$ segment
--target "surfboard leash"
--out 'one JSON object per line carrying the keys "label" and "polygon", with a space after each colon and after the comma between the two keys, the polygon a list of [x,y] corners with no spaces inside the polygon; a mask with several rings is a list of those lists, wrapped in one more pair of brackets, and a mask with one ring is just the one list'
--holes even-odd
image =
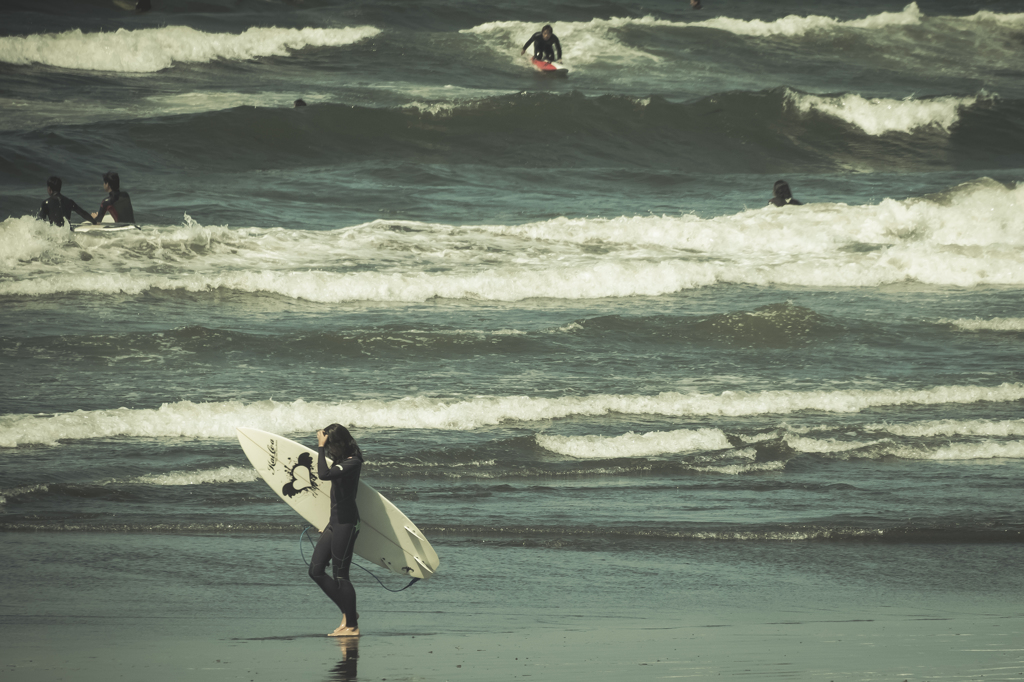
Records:
{"label": "surfboard leash", "polygon": [[[404,587],[396,590],[388,587],[381,581],[379,577],[369,570],[353,561],[353,564],[370,574],[383,588],[391,592],[400,592],[410,587],[421,579],[413,577],[410,582]],[[306,537],[314,548],[316,545],[308,535],[308,530],[314,526],[307,524],[300,535],[299,543],[300,555],[308,568],[310,565],[310,561],[306,560],[304,554],[302,539]]]}

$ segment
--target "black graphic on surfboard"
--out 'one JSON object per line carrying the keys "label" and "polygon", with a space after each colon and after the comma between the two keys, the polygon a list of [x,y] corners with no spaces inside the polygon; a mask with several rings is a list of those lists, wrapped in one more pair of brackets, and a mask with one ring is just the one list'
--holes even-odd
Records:
{"label": "black graphic on surfboard", "polygon": [[316,476],[312,473],[313,461],[312,456],[306,452],[299,455],[295,465],[288,470],[291,480],[282,487],[282,495],[289,497],[293,497],[300,493],[311,492],[314,496],[318,493],[317,480]]}
{"label": "black graphic on surfboard", "polygon": [[268,452],[271,455],[270,460],[269,469],[272,470],[275,468],[277,461],[277,444],[275,439],[269,439]]}

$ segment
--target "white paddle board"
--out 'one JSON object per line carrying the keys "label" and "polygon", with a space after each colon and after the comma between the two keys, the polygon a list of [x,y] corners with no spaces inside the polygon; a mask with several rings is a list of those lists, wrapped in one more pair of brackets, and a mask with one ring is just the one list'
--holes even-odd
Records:
{"label": "white paddle board", "polygon": [[[254,468],[283,500],[321,532],[329,523],[331,481],[322,480],[316,475],[318,453],[304,445],[275,434],[256,429],[240,427],[236,429],[242,448]],[[424,579],[430,578],[437,570],[439,558],[423,534],[398,508],[370,486],[360,480],[356,501],[360,516],[360,530],[353,551],[361,557],[399,575]]]}

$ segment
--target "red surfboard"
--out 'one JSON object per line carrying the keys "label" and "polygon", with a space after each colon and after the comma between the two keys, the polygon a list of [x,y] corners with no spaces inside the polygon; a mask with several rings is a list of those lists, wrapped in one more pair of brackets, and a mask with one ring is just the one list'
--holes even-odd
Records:
{"label": "red surfboard", "polygon": [[567,73],[569,69],[558,62],[549,62],[541,60],[535,58],[531,58],[531,62],[537,70],[548,73],[563,74]]}

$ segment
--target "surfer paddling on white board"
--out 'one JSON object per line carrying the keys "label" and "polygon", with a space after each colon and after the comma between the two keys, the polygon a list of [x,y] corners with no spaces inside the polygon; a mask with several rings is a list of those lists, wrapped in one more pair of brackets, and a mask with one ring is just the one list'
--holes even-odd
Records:
{"label": "surfer paddling on white board", "polygon": [[47,181],[47,189],[49,196],[42,204],[38,215],[38,219],[47,219],[50,223],[59,227],[63,226],[65,218],[70,226],[70,218],[73,210],[86,220],[92,221],[91,216],[75,202],[71,199],[61,194],[62,180],[56,176],[51,176]]}
{"label": "surfer paddling on white board", "polygon": [[534,45],[534,59],[550,63],[562,60],[562,50],[559,39],[555,36],[551,25],[544,25],[540,32],[533,34],[523,47],[520,54],[525,54],[527,48],[532,44]]}
{"label": "surfer paddling on white board", "polygon": [[[347,429],[339,424],[332,424],[317,432],[318,450],[317,474],[320,479],[332,481],[330,520],[316,545],[310,562],[309,576],[339,608],[343,614],[341,625],[327,636],[339,637],[359,636],[358,615],[356,611],[356,593],[349,576],[355,543],[359,533],[360,518],[356,500],[363,457],[360,449]],[[332,564],[333,578],[326,576],[326,566]],[[326,457],[331,457],[332,464],[328,467]]]}
{"label": "surfer paddling on white board", "polygon": [[127,192],[119,190],[119,175],[112,170],[103,175],[104,189],[108,192],[108,196],[102,201],[99,211],[92,214],[92,222],[96,224],[101,223],[108,212],[115,222],[124,222],[131,223],[135,221],[131,200]]}
{"label": "surfer paddling on white board", "polygon": [[767,204],[779,207],[790,205],[798,206],[803,204],[792,196],[791,190],[787,182],[783,180],[779,180],[774,184],[773,191],[773,196]]}

